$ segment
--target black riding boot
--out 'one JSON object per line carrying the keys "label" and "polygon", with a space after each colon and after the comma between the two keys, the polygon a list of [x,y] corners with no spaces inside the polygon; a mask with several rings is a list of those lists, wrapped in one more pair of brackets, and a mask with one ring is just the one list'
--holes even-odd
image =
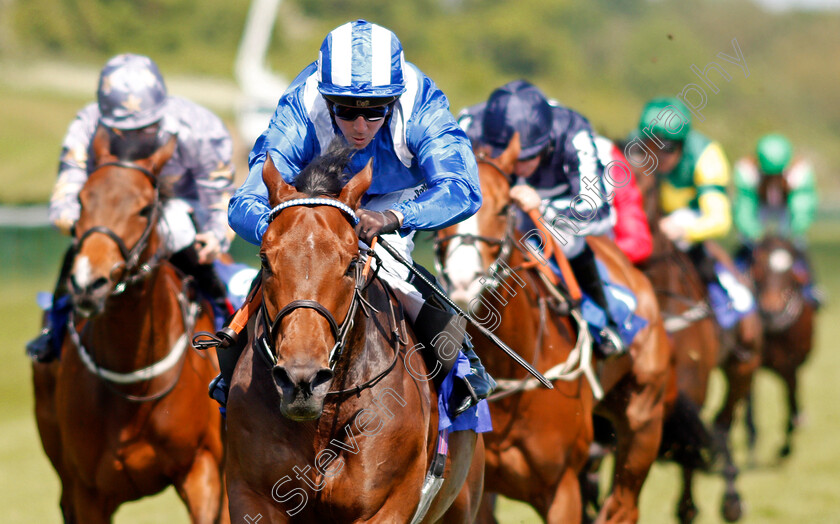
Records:
{"label": "black riding boot", "polygon": [[706,250],[702,242],[691,245],[687,254],[696,268],[703,283],[706,288],[711,284],[716,284],[721,285],[715,267],[715,260]]}
{"label": "black riding boot", "polygon": [[626,352],[626,348],[620,336],[616,323],[611,317],[604,289],[604,285],[597,267],[595,256],[590,247],[586,245],[582,253],[576,257],[569,260],[571,266],[581,288],[604,312],[607,320],[607,324],[600,333],[602,341],[596,348],[602,357],[608,357]]}
{"label": "black riding boot", "polygon": [[73,264],[75,252],[71,247],[66,251],[53,295],[52,305],[46,316],[46,322],[40,334],[26,344],[26,354],[36,362],[45,363],[53,361],[59,355],[66,322],[72,305],[70,299],[67,283]]}
{"label": "black riding boot", "polygon": [[465,319],[449,311],[436,297],[428,297],[421,309],[414,324],[415,333],[425,349],[423,355],[429,370],[440,368],[433,377],[438,386],[456,363],[458,355],[456,350],[461,350],[470,362],[470,372],[464,379],[455,382],[451,399],[452,411],[451,416],[456,417],[488,396],[496,387],[495,381],[486,371],[465,333]]}
{"label": "black riding boot", "polygon": [[225,285],[217,274],[212,264],[200,264],[198,258],[198,254],[194,246],[190,246],[170,256],[170,260],[174,266],[184,273],[194,277],[199,288],[212,303],[216,315],[221,315],[223,319],[227,319],[234,312],[227,296],[227,290]]}
{"label": "black riding boot", "polygon": [[[209,384],[208,392],[209,396],[218,402],[225,410],[232,381],[232,377],[239,359],[248,341],[248,330],[253,324],[248,321],[242,331],[236,333],[228,327],[230,320],[229,318],[223,329],[218,332],[217,336],[221,341],[216,350],[220,373]],[[261,273],[257,273],[251,284],[245,300],[246,305],[252,301],[257,288],[261,285]]]}

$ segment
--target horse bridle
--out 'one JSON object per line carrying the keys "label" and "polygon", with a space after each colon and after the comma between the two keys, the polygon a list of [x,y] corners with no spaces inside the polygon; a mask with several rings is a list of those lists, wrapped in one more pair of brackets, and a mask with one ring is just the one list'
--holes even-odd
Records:
{"label": "horse bridle", "polygon": [[[352,302],[343,321],[339,324],[332,313],[324,306],[315,300],[305,299],[293,300],[281,308],[270,323],[264,294],[260,305],[263,333],[258,342],[264,350],[260,352],[271,367],[277,364],[277,358],[272,348],[280,328],[281,321],[296,310],[305,309],[312,309],[328,321],[335,343],[329,355],[330,368],[334,370],[346,344],[347,337],[354,325],[354,319],[360,306],[367,313],[375,308],[363,297],[363,291],[374,278],[368,279],[363,273],[363,267],[358,259],[354,264],[355,283]],[[359,220],[355,212],[348,206],[340,201],[326,198],[305,198],[287,201],[273,208],[269,214],[267,222],[271,223],[281,211],[290,207],[303,206],[330,206],[340,210],[354,227]],[[376,256],[371,249],[367,256]],[[377,273],[381,264],[377,264]]]}
{"label": "horse bridle", "polygon": [[157,177],[150,171],[144,167],[129,161],[115,161],[101,164],[97,169],[108,166],[115,166],[140,171],[151,183],[154,190],[154,197],[151,212],[148,217],[147,223],[137,242],[129,249],[122,238],[108,227],[99,225],[91,227],[82,233],[74,242],[72,248],[74,255],[78,254],[84,241],[95,233],[104,234],[116,244],[124,261],[125,274],[122,280],[116,284],[112,294],[116,295],[121,293],[130,285],[148,275],[152,266],[152,261],[148,261],[138,268],[140,256],[145,249],[152,231],[156,224],[160,211],[160,197]]}
{"label": "horse bridle", "polygon": [[[445,253],[441,253],[440,246],[444,243],[453,240],[460,240],[460,246],[474,246],[481,241],[491,247],[500,246],[499,253],[493,262],[480,276],[485,278],[491,277],[486,285],[498,285],[497,278],[501,277],[500,272],[503,262],[508,259],[515,244],[514,240],[515,224],[514,215],[517,209],[512,205],[507,205],[506,210],[506,231],[503,238],[488,237],[479,235],[457,233],[433,240],[437,256],[435,262],[437,271],[447,286],[451,288],[451,282],[447,273],[444,269],[443,264]],[[514,179],[512,175],[507,173],[493,161],[482,155],[478,155],[475,161],[492,166],[512,187]]]}

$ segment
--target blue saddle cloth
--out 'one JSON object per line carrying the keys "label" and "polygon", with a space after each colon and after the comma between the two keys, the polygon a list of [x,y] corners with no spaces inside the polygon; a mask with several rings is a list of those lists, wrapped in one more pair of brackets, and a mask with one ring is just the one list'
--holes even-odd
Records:
{"label": "blue saddle cloth", "polygon": [[[605,287],[605,295],[609,311],[605,313],[588,295],[584,295],[581,307],[582,316],[590,326],[590,330],[596,342],[600,342],[600,332],[607,324],[607,313],[617,326],[619,335],[626,346],[631,345],[637,333],[647,325],[647,320],[635,314],[637,299],[631,290],[617,284],[611,280],[605,265],[601,262],[596,260],[598,270]],[[553,258],[550,261],[550,266],[556,275],[562,279],[563,275]]]}
{"label": "blue saddle cloth", "polygon": [[475,406],[453,419],[450,416],[449,402],[451,397],[456,377],[465,377],[470,371],[469,361],[463,353],[459,352],[458,360],[442,382],[438,394],[439,431],[448,430],[450,432],[466,430],[471,430],[480,433],[492,431],[492,423],[488,404],[486,400],[482,400]]}
{"label": "blue saddle cloth", "polygon": [[724,329],[728,329],[734,326],[745,316],[755,309],[755,302],[751,290],[742,284],[732,272],[722,264],[716,262],[715,269],[719,281],[708,284],[709,302],[720,326]]}

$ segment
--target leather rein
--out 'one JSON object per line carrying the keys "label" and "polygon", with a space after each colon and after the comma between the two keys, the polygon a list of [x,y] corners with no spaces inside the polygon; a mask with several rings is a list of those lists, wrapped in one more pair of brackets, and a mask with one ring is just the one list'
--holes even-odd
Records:
{"label": "leather rein", "polygon": [[[371,279],[365,272],[361,261],[357,260],[354,265],[355,282],[351,304],[344,319],[339,323],[327,308],[315,300],[307,299],[296,299],[283,306],[270,322],[264,293],[259,307],[260,317],[263,328],[262,333],[256,337],[257,351],[268,366],[273,367],[278,363],[274,345],[272,341],[276,339],[282,322],[286,317],[298,310],[305,309],[313,310],[327,320],[335,342],[329,354],[329,368],[334,371],[345,349],[348,337],[355,324],[355,319],[360,308],[365,317],[370,317],[370,312],[379,312],[364,296],[364,291],[375,281],[383,263],[371,248],[366,255],[377,260],[377,264]],[[393,304],[393,300],[389,300],[391,325],[391,333],[394,339],[394,357],[387,368],[359,386],[338,391],[328,391],[327,396],[354,394],[357,395],[365,389],[373,387],[394,369],[399,358],[400,346],[406,347],[408,343],[405,337],[406,330],[404,317],[399,320]],[[273,208],[269,213],[268,222],[271,223],[283,209],[299,206],[329,206],[339,209],[353,226],[360,220],[349,206],[337,200],[319,197],[298,199],[287,201]],[[392,298],[397,299],[388,285],[384,287]]]}
{"label": "leather rein", "polygon": [[160,255],[156,252],[150,260],[140,264],[139,259],[146,247],[153,228],[155,227],[161,211],[160,195],[157,177],[144,167],[129,161],[116,161],[101,164],[97,169],[108,166],[115,166],[138,171],[147,177],[154,189],[154,198],[146,226],[137,242],[129,249],[122,238],[109,228],[101,225],[94,226],[84,231],[79,237],[75,239],[72,248],[74,256],[79,252],[84,241],[95,233],[104,234],[116,244],[124,260],[125,275],[122,280],[115,285],[112,295],[117,295],[123,293],[127,287],[147,277],[156,263],[160,260]]}
{"label": "leather rein", "polygon": [[[85,367],[96,376],[115,394],[128,401],[141,403],[157,400],[169,394],[177,383],[186,360],[183,356],[188,346],[188,335],[193,329],[198,312],[198,305],[188,300],[186,288],[175,289],[184,325],[184,332],[175,343],[166,357],[144,368],[127,373],[119,373],[102,367],[96,363],[91,353],[82,343],[82,335],[76,329],[75,317],[71,309],[67,324],[69,337]],[[104,234],[116,244],[124,260],[125,276],[114,287],[111,296],[121,295],[128,287],[147,278],[162,256],[156,252],[151,258],[141,264],[139,258],[147,246],[148,241],[160,215],[160,195],[157,177],[146,168],[130,161],[115,161],[101,164],[96,169],[108,166],[114,166],[139,171],[150,181],[154,189],[154,198],[145,228],[136,243],[129,249],[122,238],[107,226],[94,226],[84,231],[79,237],[75,239],[71,248],[74,256],[78,255],[84,241],[95,233]],[[178,370],[171,382],[159,392],[149,395],[138,396],[124,393],[114,388],[111,383],[125,385],[148,381],[162,375],[180,363]],[[85,325],[84,331],[91,327],[89,323]]]}

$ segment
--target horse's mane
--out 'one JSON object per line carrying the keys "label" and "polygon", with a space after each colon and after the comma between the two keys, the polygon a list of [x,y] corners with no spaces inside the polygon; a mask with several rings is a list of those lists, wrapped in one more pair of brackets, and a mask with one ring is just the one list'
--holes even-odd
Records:
{"label": "horse's mane", "polygon": [[296,178],[294,184],[297,191],[313,197],[324,196],[337,197],[348,177],[346,169],[356,149],[342,144],[339,140],[334,140],[323,154],[317,157],[304,168]]}

